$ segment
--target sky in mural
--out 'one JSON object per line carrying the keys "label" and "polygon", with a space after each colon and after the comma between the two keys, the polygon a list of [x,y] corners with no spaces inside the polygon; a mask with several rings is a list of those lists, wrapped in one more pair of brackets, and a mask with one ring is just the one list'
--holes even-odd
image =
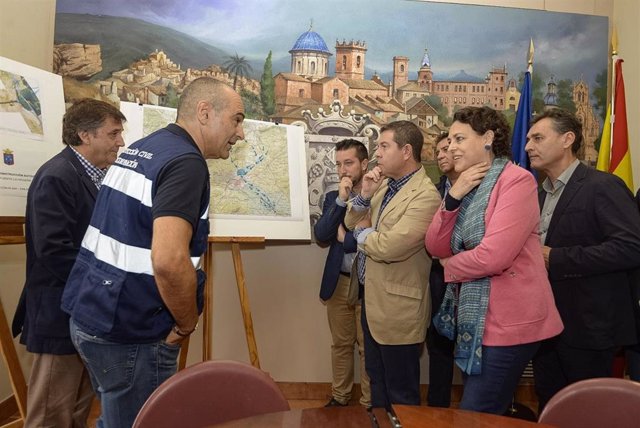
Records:
{"label": "sky in mural", "polygon": [[320,2],[309,0],[284,1],[279,0],[127,0],[57,0],[57,12],[100,14],[135,18],[172,28],[228,51],[255,60],[263,61],[268,51],[272,49],[274,59],[290,57],[288,51],[300,34],[308,29],[312,20],[313,30],[320,34],[333,53],[336,39],[367,41],[366,67],[384,74],[392,70],[392,56],[401,55],[410,57],[410,69],[415,72],[419,67],[426,46],[429,50],[432,68],[437,78],[451,76],[462,70],[471,75],[484,77],[491,66],[507,65],[510,75],[516,75],[526,68],[526,54],[531,36],[536,46],[535,62],[545,64],[558,79],[584,77],[590,84],[607,65],[607,47],[608,19],[603,17],[508,8],[459,5],[406,0],[327,0]]}

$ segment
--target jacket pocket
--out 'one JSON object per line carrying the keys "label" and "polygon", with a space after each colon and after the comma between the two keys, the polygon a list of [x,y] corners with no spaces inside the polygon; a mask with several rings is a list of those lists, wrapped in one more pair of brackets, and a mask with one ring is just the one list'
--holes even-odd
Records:
{"label": "jacket pocket", "polygon": [[423,297],[423,292],[420,287],[408,286],[400,284],[394,283],[385,283],[385,291],[390,294],[406,297],[418,300],[421,300]]}
{"label": "jacket pocket", "polygon": [[85,272],[75,281],[81,281],[82,285],[79,289],[78,295],[73,313],[73,318],[78,320],[81,324],[90,326],[102,332],[108,333],[112,330],[120,296],[126,276],[125,274],[107,266],[103,267],[96,265],[90,267],[86,264],[82,262],[81,269]]}

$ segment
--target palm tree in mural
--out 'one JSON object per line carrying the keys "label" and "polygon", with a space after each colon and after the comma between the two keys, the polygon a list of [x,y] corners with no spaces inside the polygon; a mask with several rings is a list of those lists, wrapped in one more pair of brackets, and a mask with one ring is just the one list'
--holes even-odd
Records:
{"label": "palm tree in mural", "polygon": [[248,77],[249,72],[253,71],[251,66],[248,61],[244,57],[240,57],[236,52],[235,56],[230,56],[229,58],[223,65],[226,71],[234,76],[233,85],[234,91],[236,88],[238,77]]}

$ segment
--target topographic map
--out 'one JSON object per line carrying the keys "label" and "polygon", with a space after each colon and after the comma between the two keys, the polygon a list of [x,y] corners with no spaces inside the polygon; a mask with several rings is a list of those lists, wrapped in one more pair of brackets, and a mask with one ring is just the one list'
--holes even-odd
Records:
{"label": "topographic map", "polygon": [[143,112],[143,135],[146,136],[157,130],[166,126],[171,123],[175,122],[177,111],[176,109],[145,105]]}
{"label": "topographic map", "polygon": [[245,140],[238,141],[231,151],[229,159],[207,160],[211,175],[211,190],[213,214],[291,217],[291,206],[287,135],[286,127],[246,119],[243,124],[245,136]]}
{"label": "topographic map", "polygon": [[[237,142],[231,149],[229,158],[207,160],[211,178],[211,202],[209,215],[211,222],[210,236],[234,237],[243,236],[271,239],[310,239],[309,210],[304,130],[300,127],[246,119],[243,123],[245,139]],[[127,145],[175,121],[176,109],[125,102],[121,102],[120,108],[127,118],[123,135]]]}
{"label": "topographic map", "polygon": [[[239,215],[263,217],[291,217],[291,204],[287,136],[287,128],[269,123],[246,119],[243,123],[245,139],[237,142],[231,150],[229,159],[207,160],[211,176],[211,192],[212,202],[210,215]],[[146,105],[143,109],[142,122],[143,137],[175,121],[176,109]]]}

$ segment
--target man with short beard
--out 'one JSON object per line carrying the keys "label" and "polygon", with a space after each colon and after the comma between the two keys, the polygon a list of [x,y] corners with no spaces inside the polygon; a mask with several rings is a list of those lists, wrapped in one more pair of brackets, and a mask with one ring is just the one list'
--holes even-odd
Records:
{"label": "man with short beard", "polygon": [[347,201],[360,192],[362,176],[366,173],[368,164],[368,155],[366,147],[360,142],[353,139],[346,139],[336,144],[336,166],[341,180],[337,191],[328,192],[325,196],[322,215],[314,227],[314,232],[317,240],[330,245],[321,284],[320,297],[327,307],[327,313],[332,339],[332,397],[325,407],[346,406],[351,398],[354,374],[354,345],[357,341],[360,355],[361,385],[362,395],[359,402],[366,407],[371,406],[370,397],[369,380],[365,370],[364,359],[364,347],[360,315],[362,310],[357,281],[351,286],[351,272],[357,248],[353,233],[345,228],[343,221],[346,213]]}

